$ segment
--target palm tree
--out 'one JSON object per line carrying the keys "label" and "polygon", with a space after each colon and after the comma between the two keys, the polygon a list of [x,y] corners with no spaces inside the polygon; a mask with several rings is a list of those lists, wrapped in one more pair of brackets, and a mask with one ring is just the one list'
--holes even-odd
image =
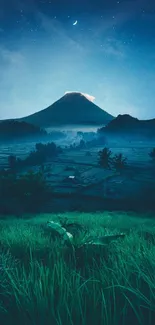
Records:
{"label": "palm tree", "polygon": [[106,148],[102,149],[104,150],[99,151],[98,155],[99,157],[99,165],[104,168],[110,168],[110,165],[112,161],[112,153],[110,149]]}
{"label": "palm tree", "polygon": [[112,164],[114,168],[118,171],[122,171],[126,166],[127,160],[126,156],[125,158],[121,152],[120,154],[116,154],[113,158]]}

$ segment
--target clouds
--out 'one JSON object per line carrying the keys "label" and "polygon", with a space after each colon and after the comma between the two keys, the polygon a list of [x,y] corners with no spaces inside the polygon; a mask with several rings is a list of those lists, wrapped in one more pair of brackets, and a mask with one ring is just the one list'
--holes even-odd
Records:
{"label": "clouds", "polygon": [[95,97],[91,95],[84,93],[81,94],[83,95],[89,100],[92,102],[96,101],[95,100]]}
{"label": "clouds", "polygon": [[95,101],[95,97],[86,93],[84,93],[76,91],[66,91],[65,94],[75,93],[79,93],[87,98],[89,101],[94,102]]}

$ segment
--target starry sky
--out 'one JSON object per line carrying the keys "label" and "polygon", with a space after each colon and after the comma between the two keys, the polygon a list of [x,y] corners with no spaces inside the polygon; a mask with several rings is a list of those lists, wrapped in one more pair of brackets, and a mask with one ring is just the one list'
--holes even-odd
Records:
{"label": "starry sky", "polygon": [[20,117],[28,115],[45,108],[64,95],[67,91],[79,91],[95,98],[94,103],[115,116],[119,114],[130,114],[141,119],[155,118],[155,0],[0,0],[0,119]]}

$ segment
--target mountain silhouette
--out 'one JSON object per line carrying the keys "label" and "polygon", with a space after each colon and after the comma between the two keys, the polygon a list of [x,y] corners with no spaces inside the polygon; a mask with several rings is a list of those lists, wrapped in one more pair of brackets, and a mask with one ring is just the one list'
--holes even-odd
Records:
{"label": "mountain silhouette", "polygon": [[123,114],[125,115],[119,115],[114,119],[108,123],[105,127],[101,128],[100,131],[101,132],[120,135],[123,134],[128,134],[132,136],[136,135],[139,136],[155,136],[155,119],[145,120],[140,120],[131,116],[127,114]]}
{"label": "mountain silhouette", "polygon": [[39,127],[23,121],[20,122],[15,120],[3,120],[5,121],[0,121],[0,143],[4,141],[8,141],[18,139],[38,139],[42,137],[46,137],[48,134],[47,132]]}
{"label": "mountain silhouette", "polygon": [[114,117],[103,110],[85,97],[82,93],[73,92],[72,93],[68,93],[64,95],[64,96],[47,108],[42,110],[38,112],[23,118],[19,121],[24,121],[40,127],[47,127],[67,125],[105,125],[113,119]]}

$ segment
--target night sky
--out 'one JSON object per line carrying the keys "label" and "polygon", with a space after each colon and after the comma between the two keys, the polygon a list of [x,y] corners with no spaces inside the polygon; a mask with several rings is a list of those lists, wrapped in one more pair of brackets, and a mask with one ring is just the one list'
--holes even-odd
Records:
{"label": "night sky", "polygon": [[155,118],[155,0],[52,0],[0,0],[0,119],[25,116],[45,108],[61,97],[68,91],[79,91],[95,97],[95,103],[108,112],[114,115],[127,113],[142,119]]}

